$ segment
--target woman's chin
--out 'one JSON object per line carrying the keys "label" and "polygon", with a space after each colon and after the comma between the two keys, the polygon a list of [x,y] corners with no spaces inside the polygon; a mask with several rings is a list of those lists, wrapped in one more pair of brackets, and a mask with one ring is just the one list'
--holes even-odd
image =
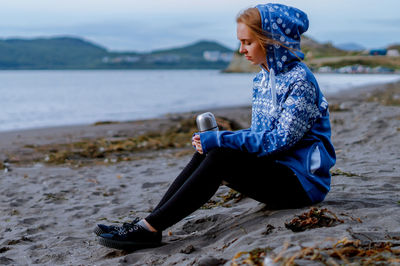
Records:
{"label": "woman's chin", "polygon": [[249,57],[248,59],[246,56],[247,61],[252,65],[259,65],[262,63],[258,62],[252,58]]}

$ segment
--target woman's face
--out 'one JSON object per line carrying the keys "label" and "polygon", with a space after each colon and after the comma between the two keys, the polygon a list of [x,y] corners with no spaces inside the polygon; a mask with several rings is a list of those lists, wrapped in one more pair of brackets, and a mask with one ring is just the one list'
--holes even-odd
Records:
{"label": "woman's face", "polygon": [[237,37],[241,44],[240,47],[239,52],[245,55],[246,59],[252,62],[252,64],[256,65],[260,65],[262,64],[267,65],[266,55],[259,42],[246,24],[238,22],[237,27]]}

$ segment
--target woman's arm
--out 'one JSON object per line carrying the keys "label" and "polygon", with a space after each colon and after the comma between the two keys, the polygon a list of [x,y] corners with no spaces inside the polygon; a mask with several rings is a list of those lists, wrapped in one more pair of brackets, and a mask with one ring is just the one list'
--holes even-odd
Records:
{"label": "woman's arm", "polygon": [[291,85],[290,94],[282,105],[283,110],[281,111],[280,116],[275,128],[270,131],[262,131],[258,132],[247,130],[234,132],[228,131],[215,131],[200,133],[202,150],[205,154],[210,150],[216,147],[225,147],[234,149],[238,149],[263,156],[279,151],[287,149],[299,141],[312,126],[316,120],[321,115],[317,103],[316,89],[311,83],[301,80],[299,80]]}
{"label": "woman's arm", "polygon": [[[198,133],[193,134],[192,139],[192,145],[196,150],[198,152],[201,154],[203,154],[203,151],[201,142],[199,133],[197,132]],[[243,130],[234,131],[237,133],[242,132],[249,131],[252,129],[248,128],[246,129],[241,129]]]}

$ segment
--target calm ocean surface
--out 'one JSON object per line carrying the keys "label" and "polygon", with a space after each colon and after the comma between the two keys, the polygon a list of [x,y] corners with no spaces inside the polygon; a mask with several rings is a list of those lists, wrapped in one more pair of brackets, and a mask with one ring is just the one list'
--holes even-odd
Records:
{"label": "calm ocean surface", "polygon": [[[252,80],[255,74],[224,74],[214,70],[95,70],[93,71],[0,71],[0,131],[66,125],[85,124],[109,120],[118,121],[154,118],[169,113],[197,110],[201,110],[209,108],[251,104]],[[378,83],[383,83],[400,80],[400,75],[336,74],[318,74],[317,79],[323,92],[328,95],[337,93],[341,90],[353,87]]]}

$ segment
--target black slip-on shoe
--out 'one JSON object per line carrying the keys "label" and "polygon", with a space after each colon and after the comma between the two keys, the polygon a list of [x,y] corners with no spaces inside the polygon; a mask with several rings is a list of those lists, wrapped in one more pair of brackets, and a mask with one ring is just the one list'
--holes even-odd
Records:
{"label": "black slip-on shoe", "polygon": [[93,232],[98,236],[99,236],[102,234],[110,233],[114,231],[118,231],[123,227],[128,227],[132,226],[141,220],[141,218],[137,217],[130,223],[123,223],[123,225],[122,226],[112,225],[97,224],[97,225]]}
{"label": "black slip-on shoe", "polygon": [[111,248],[123,250],[132,250],[145,248],[156,247],[161,245],[162,236],[161,232],[152,232],[147,230],[140,225],[134,224],[135,225],[122,227],[117,231],[113,231],[109,233],[101,234],[99,236],[99,243],[104,246]]}

